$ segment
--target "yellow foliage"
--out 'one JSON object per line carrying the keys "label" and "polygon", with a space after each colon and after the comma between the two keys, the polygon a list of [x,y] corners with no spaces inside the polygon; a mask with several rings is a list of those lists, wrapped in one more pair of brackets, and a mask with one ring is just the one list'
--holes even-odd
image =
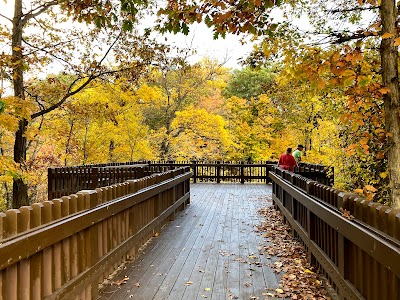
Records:
{"label": "yellow foliage", "polygon": [[150,86],[146,84],[144,84],[140,86],[140,87],[136,92],[136,94],[137,102],[141,104],[163,105],[165,105],[166,104],[162,102],[166,100],[165,99],[164,97],[161,89],[155,86]]}
{"label": "yellow foliage", "polygon": [[203,109],[190,108],[176,113],[176,117],[171,125],[174,137],[171,142],[177,157],[183,158],[200,159],[210,159],[208,160],[222,159],[221,154],[227,150],[231,144],[231,141],[224,127],[225,123],[221,116],[212,114]]}

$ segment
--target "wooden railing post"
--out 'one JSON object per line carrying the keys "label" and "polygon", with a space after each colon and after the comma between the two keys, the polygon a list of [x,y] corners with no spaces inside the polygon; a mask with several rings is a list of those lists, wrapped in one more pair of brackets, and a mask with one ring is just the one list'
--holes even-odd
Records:
{"label": "wooden railing post", "polygon": [[52,168],[48,168],[48,200],[51,200],[53,198],[54,186],[54,169]]}
{"label": "wooden railing post", "polygon": [[216,169],[217,183],[220,183],[221,181],[220,174],[221,168],[220,164],[222,163],[219,161],[217,161]]}
{"label": "wooden railing post", "polygon": [[196,183],[197,181],[197,161],[192,161],[192,165],[193,177],[193,183]]}
{"label": "wooden railing post", "polygon": [[89,188],[94,190],[95,189],[98,187],[99,173],[99,168],[95,167],[91,169],[91,175],[90,177],[91,181],[89,187]]}
{"label": "wooden railing post", "polygon": [[240,172],[240,178],[241,184],[244,184],[245,183],[244,168],[244,163],[245,162],[241,161]]}

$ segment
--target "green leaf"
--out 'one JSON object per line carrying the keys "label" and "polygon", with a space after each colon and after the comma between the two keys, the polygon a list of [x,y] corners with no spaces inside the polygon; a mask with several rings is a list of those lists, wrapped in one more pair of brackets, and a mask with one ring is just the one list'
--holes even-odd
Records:
{"label": "green leaf", "polygon": [[129,31],[130,33],[133,29],[133,26],[132,22],[128,20],[124,20],[122,28],[125,31]]}
{"label": "green leaf", "polygon": [[211,27],[213,24],[212,19],[207,15],[204,20],[205,24],[209,27]]}
{"label": "green leaf", "polygon": [[6,107],[6,104],[2,101],[0,99],[0,113],[3,113]]}
{"label": "green leaf", "polygon": [[182,23],[182,31],[184,35],[188,35],[189,31],[189,27],[186,25],[188,24]]}

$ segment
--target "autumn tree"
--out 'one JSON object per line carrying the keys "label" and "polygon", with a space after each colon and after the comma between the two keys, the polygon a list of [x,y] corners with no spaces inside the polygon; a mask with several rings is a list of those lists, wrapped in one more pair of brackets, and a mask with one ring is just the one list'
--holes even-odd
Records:
{"label": "autumn tree", "polygon": [[[156,45],[148,39],[146,34],[137,34],[133,29],[140,15],[150,3],[146,1],[125,0],[120,2],[102,1],[85,2],[79,1],[32,1],[14,0],[14,16],[0,15],[8,23],[0,28],[3,43],[9,46],[10,52],[3,52],[0,58],[2,76],[10,80],[13,90],[13,103],[5,108],[11,110],[21,102],[32,110],[22,112],[15,108],[15,115],[18,119],[18,127],[15,133],[14,147],[12,151],[13,159],[20,169],[17,176],[14,176],[13,191],[13,208],[28,204],[27,185],[23,177],[27,155],[27,132],[30,122],[60,107],[72,96],[80,92],[93,81],[125,71],[127,77],[134,81],[143,73],[145,68],[153,62]],[[27,94],[27,80],[32,82],[37,74],[58,65],[63,72],[73,75],[73,80],[64,86],[54,82],[59,88],[56,94],[51,94],[41,91],[36,94]],[[3,97],[2,104],[10,102]]]}
{"label": "autumn tree", "polygon": [[223,95],[228,98],[234,96],[245,99],[249,101],[253,98],[257,100],[260,95],[265,93],[270,90],[276,76],[272,68],[254,68],[248,67],[241,70],[234,70],[231,79],[226,86],[223,91]]}
{"label": "autumn tree", "polygon": [[232,142],[228,132],[225,127],[225,120],[219,115],[210,113],[203,109],[189,108],[182,111],[176,112],[176,116],[171,125],[172,129],[180,134],[175,136],[171,141],[171,149],[175,159],[187,159],[211,161],[217,160],[221,160],[225,158]]}
{"label": "autumn tree", "polygon": [[[323,84],[324,79],[320,76],[321,70],[329,69],[336,79],[336,84],[344,87],[349,105],[359,105],[362,95],[356,91],[359,84],[368,85],[367,101],[383,101],[383,112],[379,117],[384,120],[386,144],[383,155],[388,158],[388,173],[391,202],[400,207],[400,116],[399,112],[400,100],[398,70],[398,49],[399,41],[397,20],[399,12],[395,0],[381,1],[377,0],[353,1],[342,0],[333,2],[320,0],[314,1],[220,1],[216,2],[204,0],[196,3],[168,1],[167,5],[160,13],[161,29],[166,30],[187,32],[190,23],[203,21],[214,30],[214,37],[223,36],[229,33],[249,33],[260,38],[261,44],[256,50],[254,58],[269,57],[279,58],[288,63],[293,55],[301,53],[297,50],[316,45],[327,45],[335,49],[330,58],[325,60],[318,60],[312,56],[305,56],[303,61],[308,61],[307,66],[313,65],[314,69],[305,69],[310,78],[319,80]],[[367,50],[379,51],[378,72],[369,77],[359,73],[365,60],[364,55]],[[274,11],[277,7],[284,11],[283,20],[274,20]],[[300,18],[311,26],[304,30],[299,30]],[[359,147],[363,148],[363,144],[360,139]]]}
{"label": "autumn tree", "polygon": [[161,141],[160,146],[160,159],[168,159],[171,157],[171,140],[179,135],[181,131],[177,130],[172,127],[172,123],[176,116],[176,113],[199,103],[202,98],[212,94],[215,87],[210,83],[227,72],[218,62],[207,60],[194,64],[188,64],[186,56],[181,56],[165,60],[161,67],[154,70],[152,83],[148,83],[161,93],[156,98],[142,101],[146,106],[145,114],[147,117],[147,124],[154,130],[159,131],[158,139]]}
{"label": "autumn tree", "polygon": [[146,159],[151,159],[154,152],[150,147],[147,138],[149,134],[148,129],[144,122],[139,103],[131,90],[122,89],[122,83],[107,83],[101,82],[86,89],[73,97],[60,109],[48,114],[44,126],[43,138],[51,139],[51,129],[58,134],[60,138],[52,143],[47,139],[47,143],[56,146],[55,152],[61,159],[63,165],[76,165],[92,163],[100,163]]}

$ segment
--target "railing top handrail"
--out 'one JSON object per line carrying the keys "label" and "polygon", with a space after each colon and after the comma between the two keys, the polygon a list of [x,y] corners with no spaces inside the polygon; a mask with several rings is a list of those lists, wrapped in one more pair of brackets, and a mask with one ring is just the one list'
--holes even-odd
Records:
{"label": "railing top handrail", "polygon": [[[398,236],[395,236],[393,231],[388,230],[391,228],[383,228],[377,224],[370,223],[371,214],[366,218],[364,206],[371,207],[369,211],[372,215],[375,213],[374,217],[379,217],[378,215],[383,211],[385,216],[389,216],[389,214],[398,218],[400,217],[400,210],[375,202],[366,200],[365,198],[357,194],[349,193],[315,181],[291,172],[277,168],[273,168],[272,172],[277,176],[283,179],[286,183],[294,188],[298,189],[305,193],[311,198],[324,204],[328,209],[334,209],[340,213],[340,209],[345,209],[349,211],[354,218],[353,221],[358,223],[361,226],[369,230],[373,231],[381,237],[399,248],[400,245]],[[306,184],[306,189],[296,183],[298,182],[292,182],[286,177],[297,178]],[[336,205],[329,204],[329,199],[336,199]],[[373,210],[371,206],[377,206]]]}
{"label": "railing top handrail", "polygon": [[56,170],[56,169],[59,170],[78,169],[95,169],[93,168],[101,169],[108,169],[127,168],[139,168],[149,166],[148,164],[134,164],[130,165],[108,165],[104,166],[90,165],[80,165],[74,166],[54,167],[49,167],[49,169]]}
{"label": "railing top handrail", "polygon": [[[199,161],[191,160],[189,161],[147,161],[127,162],[119,163],[99,164],[95,164],[81,165],[69,166],[51,167],[48,169],[57,169],[90,168],[120,168],[139,167],[143,167],[151,165],[190,165],[194,164],[203,165],[212,165],[216,164],[225,165],[229,165],[233,166],[237,165],[242,166],[252,166],[273,165],[277,165],[277,161],[258,161],[254,162],[240,161],[222,161],[224,160],[216,161]],[[318,164],[304,163],[300,163],[299,166],[301,168],[313,168],[319,170],[329,168],[326,166]]]}
{"label": "railing top handrail", "polygon": [[[276,173],[272,173],[271,179],[280,186],[284,186],[286,191],[295,197],[298,201],[309,209],[313,213],[317,216],[324,219],[331,227],[335,228],[347,238],[359,246],[366,252],[374,248],[372,255],[378,259],[381,264],[390,265],[388,261],[388,257],[393,254],[400,254],[400,251],[398,245],[399,242],[391,237],[383,238],[382,235],[377,235],[375,231],[371,230],[367,227],[361,226],[359,222],[354,222],[344,217],[338,210],[329,208],[323,203],[315,199],[304,191],[299,189],[283,178]],[[398,264],[395,270],[393,267],[393,272],[398,275],[400,272],[400,267]],[[382,254],[386,251],[389,256]],[[375,247],[369,247],[372,243]],[[354,234],[356,231],[360,235]]]}
{"label": "railing top handrail", "polygon": [[[163,180],[160,184],[169,180],[173,180],[173,178],[178,177],[186,176],[191,173],[190,168],[186,167],[182,167],[176,169],[154,174],[137,179],[132,179],[124,182],[126,184],[129,182],[136,182],[145,181],[155,176],[161,178],[166,175],[171,174],[175,177]],[[13,239],[17,236],[21,236],[27,232],[33,232],[47,226],[45,225],[52,222],[59,222],[61,220],[72,216],[70,214],[66,216],[51,222],[41,222],[41,224],[33,227],[20,233],[14,235],[10,237],[3,238],[0,231],[0,249],[4,243],[9,241]],[[43,202],[37,202],[39,203],[34,203],[30,206],[24,206],[18,209],[10,209],[4,212],[0,212],[3,218],[7,218],[7,211],[17,211],[20,209],[26,209],[24,208],[32,209],[32,205],[34,206],[43,207]],[[89,190],[91,189],[86,189],[73,193],[69,196],[80,194],[85,194],[85,195],[89,192],[94,192],[95,189]],[[44,201],[47,203],[54,201],[58,201],[62,202],[62,197]],[[115,186],[125,184],[123,183],[116,184],[112,184],[111,186]],[[81,209],[84,210],[88,209],[93,207],[86,207]],[[75,214],[81,213],[83,211],[77,211]],[[110,186],[104,186],[99,188],[106,188]],[[104,203],[98,204],[103,205]],[[150,186],[145,188],[150,188]],[[121,197],[126,197],[125,195]],[[111,201],[116,201],[115,199]],[[87,205],[87,203],[84,204]]]}

